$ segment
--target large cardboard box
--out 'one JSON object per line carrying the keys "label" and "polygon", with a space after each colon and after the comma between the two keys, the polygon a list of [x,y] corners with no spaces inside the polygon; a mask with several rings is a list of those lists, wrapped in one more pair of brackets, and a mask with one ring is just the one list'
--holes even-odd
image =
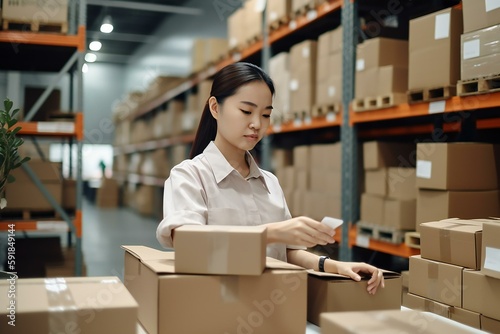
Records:
{"label": "large cardboard box", "polygon": [[262,10],[265,8],[262,8],[262,1],[258,0],[246,0],[244,3],[244,18],[245,26],[243,32],[247,40],[251,40],[257,37],[262,37]]}
{"label": "large cardboard box", "polygon": [[341,171],[342,162],[341,161],[341,142],[337,142],[332,144],[318,144],[310,145],[310,157],[309,161],[310,165],[309,169],[312,170],[313,168],[320,169],[327,171]]}
{"label": "large cardboard box", "polygon": [[378,37],[380,38],[375,38],[366,40],[357,46],[357,50],[356,71],[362,71],[388,65],[393,65],[397,67],[404,68],[408,68],[408,41],[385,38]]}
{"label": "large cardboard box", "polygon": [[[6,210],[23,210],[25,209],[33,211],[40,210],[55,210],[46,198],[24,170],[22,167],[12,170],[11,174],[17,180],[13,183],[7,183],[5,190],[5,197],[8,201]],[[58,204],[62,204],[62,187],[61,164],[45,161],[32,159],[27,163],[49,193]]]}
{"label": "large cardboard box", "polygon": [[[62,24],[68,22],[68,0],[59,0],[56,2],[48,0],[43,0],[34,2],[32,1],[17,1],[15,2],[4,0],[1,15],[3,19],[15,22],[31,23],[35,22],[42,23],[53,23]],[[67,32],[67,25],[66,30],[62,32]]]}
{"label": "large cardboard box", "polygon": [[287,149],[273,148],[272,155],[272,160],[273,170],[280,169],[287,166],[292,166],[293,164],[293,152],[291,149]]}
{"label": "large cardboard box", "polygon": [[317,42],[313,40],[307,40],[294,45],[290,50],[290,86],[291,101],[290,103],[291,111],[295,113],[309,115],[311,109],[315,102],[316,71],[317,49]]}
{"label": "large cardboard box", "polygon": [[244,39],[244,35],[245,23],[244,19],[245,17],[244,8],[239,8],[232,14],[228,17],[227,24],[228,37],[229,49],[233,49],[241,45],[245,42]]}
{"label": "large cardboard box", "polygon": [[384,197],[363,193],[361,196],[361,200],[360,219],[362,222],[371,223],[377,225],[381,225],[379,226],[385,225],[384,216]]}
{"label": "large cardboard box", "polygon": [[416,224],[416,199],[405,200],[385,199],[384,202],[384,210],[383,208],[384,216],[383,221],[384,225],[393,227],[399,230],[415,230]]}
{"label": "large cardboard box", "polygon": [[497,306],[500,305],[500,280],[498,279],[486,276],[478,271],[463,271],[463,308],[469,310],[476,312],[496,320],[500,320],[500,308]]}
{"label": "large cardboard box", "polygon": [[342,176],[340,171],[326,170],[321,169],[323,168],[312,168],[310,171],[310,190],[317,192],[328,192],[340,197],[342,188],[341,185],[342,181],[341,178]]}
{"label": "large cardboard box", "polygon": [[339,192],[325,192],[309,191],[303,192],[303,215],[310,217],[319,221],[323,219],[326,216],[338,218],[341,218],[341,197],[337,193]]}
{"label": "large cardboard box", "polygon": [[278,21],[279,19],[283,19],[285,20],[288,16],[290,12],[291,8],[291,4],[292,0],[274,0],[272,1],[267,1],[267,13],[266,11],[267,16],[268,24]]}
{"label": "large cardboard box", "polygon": [[463,32],[462,11],[454,8],[448,8],[414,19],[410,20],[409,53],[409,80],[408,87],[410,90],[415,89],[455,86],[460,77],[460,36]]}
{"label": "large cardboard box", "polygon": [[101,186],[98,188],[96,198],[96,206],[103,208],[114,208],[118,207],[119,202],[119,186],[118,182],[114,179],[104,178],[102,181]]}
{"label": "large cardboard box", "polygon": [[497,190],[491,191],[453,191],[429,190],[419,189],[417,195],[417,226],[421,223],[430,222],[450,218],[457,217],[465,219],[472,219],[480,217],[498,216],[500,208],[499,192]]}
{"label": "large cardboard box", "polygon": [[[409,291],[410,293],[449,305],[458,307],[462,307],[462,295],[463,291],[468,289],[463,289],[462,278],[463,267],[453,265],[434,261],[423,258],[419,255],[410,256],[409,263],[410,272]],[[464,304],[463,308],[468,308]]]}
{"label": "large cardboard box", "polygon": [[421,256],[424,258],[448,263],[473,269],[480,269],[482,230],[482,223],[470,220],[450,219],[441,221],[429,222],[420,224],[420,234]]}
{"label": "large cardboard box", "polygon": [[394,167],[388,168],[387,183],[388,183],[387,190],[387,197],[393,199],[405,200],[416,199],[417,192],[416,183],[416,168]]}
{"label": "large cardboard box", "polygon": [[269,73],[275,85],[275,93],[273,103],[273,109],[271,116],[278,123],[291,119],[290,112],[290,93],[289,86],[290,80],[289,53],[283,52],[272,57],[269,62]]}
{"label": "large cardboard box", "polygon": [[378,89],[377,85],[369,84],[377,81],[379,77],[379,67],[374,67],[355,72],[355,98],[359,99],[369,97],[376,97],[377,95]]}
{"label": "large cardboard box", "polygon": [[339,26],[338,28],[328,31],[320,35],[318,39],[318,55],[322,56],[330,54],[340,53],[342,51],[342,47],[343,33],[342,26]]}
{"label": "large cardboard box", "polygon": [[63,180],[62,191],[62,206],[64,209],[71,210],[75,210],[76,208],[77,195],[76,184],[77,183],[75,179],[65,179]]}
{"label": "large cardboard box", "polygon": [[296,178],[295,183],[295,188],[296,190],[305,191],[309,190],[310,179],[309,170],[296,170],[295,175]]}
{"label": "large cardboard box", "polygon": [[138,319],[147,332],[151,334],[178,333],[238,333],[257,331],[261,333],[291,333],[304,334],[306,325],[307,272],[299,267],[267,257],[266,269],[260,276],[204,275],[183,275],[175,273],[174,252],[164,252],[141,246],[123,246],[125,250],[125,285],[140,305]]}
{"label": "large cardboard box", "polygon": [[317,69],[316,80],[316,105],[327,105],[335,103],[340,103],[342,98],[342,52],[337,52],[335,53],[320,55],[318,54],[316,71]]}
{"label": "large cardboard box", "polygon": [[451,307],[450,309],[449,318],[462,324],[475,328],[480,329],[481,327],[481,316],[479,313],[470,311],[462,308],[455,307]]}
{"label": "large cardboard box", "polygon": [[386,271],[384,270],[385,288],[379,288],[375,295],[369,295],[366,289],[368,277],[362,279],[361,281],[357,282],[348,277],[336,274],[309,271],[308,286],[307,320],[312,323],[319,325],[320,321],[320,314],[325,312],[366,311],[372,310],[395,309],[400,309],[401,305],[401,279],[400,274]]}
{"label": "large cardboard box", "polygon": [[454,322],[448,319],[425,312],[415,311],[388,310],[384,311],[356,312],[330,313],[322,313],[320,325],[322,334],[350,334],[355,333],[360,334],[383,333],[428,333],[432,334],[451,333],[462,334],[471,333],[470,329],[458,325]]}
{"label": "large cardboard box", "polygon": [[293,159],[294,167],[298,170],[309,170],[310,164],[309,166],[310,158],[310,147],[312,146],[306,145],[302,145],[300,146],[295,146],[293,150]]}
{"label": "large cardboard box", "polygon": [[462,3],[464,15],[463,19],[464,21],[464,32],[469,32],[495,25],[500,23],[500,2],[493,0],[463,0]]}
{"label": "large cardboard box", "polygon": [[371,141],[363,143],[363,162],[365,170],[372,169],[376,169],[386,167],[414,167],[415,163],[416,149],[416,145],[412,143],[384,142],[376,141]]}
{"label": "large cardboard box", "polygon": [[481,271],[484,275],[499,279],[500,279],[500,219],[496,222],[484,222],[483,226],[481,264]]}
{"label": "large cardboard box", "polygon": [[365,172],[365,192],[368,194],[384,197],[387,195],[388,189],[387,191],[388,185],[388,175],[387,177],[388,170],[385,168],[379,168],[381,169],[367,170]]}
{"label": "large cardboard box", "polygon": [[422,311],[429,312],[442,316],[446,318],[449,318],[452,307],[446,304],[440,303],[414,294],[408,293],[407,300],[407,305],[404,305],[413,310],[418,310]]}
{"label": "large cardboard box", "polygon": [[[408,67],[397,67],[393,65],[386,65],[388,66],[383,66],[378,69],[378,76],[377,85],[373,85],[377,88],[376,96],[384,96],[389,95],[392,93],[406,93],[408,86]],[[369,82],[364,84],[370,84]]]}
{"label": "large cardboard box", "polygon": [[486,77],[492,75],[496,75],[500,73],[500,25],[496,25],[461,35],[461,80],[465,80]]}
{"label": "large cardboard box", "polygon": [[487,190],[498,189],[498,181],[497,168],[494,145],[485,143],[422,143],[417,145],[417,187],[420,188],[446,190]]}
{"label": "large cardboard box", "polygon": [[[4,319],[0,323],[0,333],[61,333],[104,334],[113,333],[136,334],[137,324],[138,304],[117,277],[77,277],[75,278],[28,279],[4,280],[0,281],[0,316]],[[8,321],[13,321],[15,327],[10,325]],[[9,297],[12,292],[15,297]]]}
{"label": "large cardboard box", "polygon": [[175,266],[175,272],[180,273],[230,275],[261,275],[265,268],[266,260],[267,230],[265,226],[189,225],[185,225],[175,229],[174,245],[176,257]]}
{"label": "large cardboard box", "polygon": [[208,64],[216,62],[220,57],[228,52],[228,40],[225,38],[208,38],[206,39],[198,39],[194,41],[192,51],[192,67],[191,65],[192,72],[198,72],[205,68]]}

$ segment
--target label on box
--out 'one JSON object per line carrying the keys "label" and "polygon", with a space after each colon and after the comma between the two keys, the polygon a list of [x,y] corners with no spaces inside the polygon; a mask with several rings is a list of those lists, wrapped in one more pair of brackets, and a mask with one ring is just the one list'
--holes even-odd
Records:
{"label": "label on box", "polygon": [[486,12],[487,12],[500,8],[500,0],[485,0],[485,6]]}
{"label": "label on box", "polygon": [[241,57],[241,53],[237,53],[233,54],[233,58],[232,56],[233,61],[237,62],[241,60],[242,56]]}
{"label": "label on box", "polygon": [[358,234],[356,237],[356,246],[362,247],[365,248],[369,248],[370,240],[369,236],[367,235],[362,234]]}
{"label": "label on box", "polygon": [[254,7],[255,12],[262,13],[264,10],[266,6],[266,0],[257,0],[255,4],[255,9]]}
{"label": "label on box", "polygon": [[48,231],[46,230],[55,231],[59,231],[64,232],[69,230],[68,226],[66,222],[64,221],[37,221],[36,224],[37,230],[41,231],[43,230]]}
{"label": "label on box", "polygon": [[489,270],[496,271],[500,272],[500,249],[498,249],[490,247],[486,247],[485,250],[486,252],[485,257],[484,268]]}
{"label": "label on box", "polygon": [[278,19],[278,15],[275,11],[271,11],[273,12],[270,12],[269,17],[270,21],[272,22],[277,20]]}
{"label": "label on box", "polygon": [[335,122],[337,117],[335,113],[333,112],[328,112],[326,116],[326,120],[329,122]]}
{"label": "label on box", "polygon": [[429,114],[437,113],[441,113],[445,111],[446,103],[446,101],[442,100],[444,101],[440,101],[430,102],[429,105]]}
{"label": "label on box", "polygon": [[365,60],[363,59],[358,59],[356,62],[356,71],[363,71],[365,68]]}
{"label": "label on box", "polygon": [[299,84],[298,80],[294,79],[290,81],[290,86],[289,86],[291,91],[295,91],[298,90],[299,86]]}
{"label": "label on box", "polygon": [[308,11],[306,15],[308,20],[313,20],[317,18],[317,11],[313,9],[313,10]]}
{"label": "label on box", "polygon": [[237,46],[237,42],[238,42],[236,38],[232,37],[231,39],[230,37],[229,43],[229,47],[232,48]]}
{"label": "label on box", "polygon": [[416,171],[416,176],[419,178],[431,179],[432,166],[432,162],[430,161],[421,160],[417,160]]}
{"label": "label on box", "polygon": [[464,42],[463,47],[463,58],[464,60],[478,57],[480,56],[480,41],[479,39],[475,39],[470,41]]}
{"label": "label on box", "polygon": [[289,25],[289,29],[291,30],[295,30],[297,28],[297,24],[295,20],[291,20],[293,21],[290,21]]}
{"label": "label on box", "polygon": [[310,116],[306,116],[304,119],[304,124],[306,125],[310,125],[312,122],[312,118]]}
{"label": "label on box", "polygon": [[37,130],[38,132],[49,133],[74,133],[75,131],[75,124],[72,122],[38,122],[37,125]]}
{"label": "label on box", "polygon": [[328,96],[330,97],[334,97],[336,92],[336,90],[334,86],[329,86],[328,89]]}
{"label": "label on box", "polygon": [[303,48],[302,51],[302,57],[305,58],[309,58],[310,54],[310,50],[309,47],[305,47],[307,48]]}
{"label": "label on box", "polygon": [[281,132],[281,124],[277,124],[273,125],[273,131],[276,133]]}
{"label": "label on box", "polygon": [[449,37],[450,29],[450,13],[443,13],[445,14],[440,14],[435,17],[435,40],[447,38]]}

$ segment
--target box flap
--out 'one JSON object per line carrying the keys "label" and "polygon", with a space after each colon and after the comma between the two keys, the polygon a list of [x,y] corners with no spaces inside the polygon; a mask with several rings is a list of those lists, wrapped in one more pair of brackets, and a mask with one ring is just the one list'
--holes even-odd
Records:
{"label": "box flap", "polygon": [[305,270],[305,269],[299,266],[282,261],[270,257],[266,257],[266,269],[277,269],[296,270]]}
{"label": "box flap", "polygon": [[[333,280],[352,280],[350,277],[338,274],[328,273],[324,272],[320,272],[310,269],[306,271],[308,272],[308,273],[318,277],[325,278],[329,278]],[[397,278],[401,276],[399,273],[385,270],[382,270],[385,279]],[[366,275],[361,274],[362,280],[369,280],[370,276]]]}
{"label": "box flap", "polygon": [[122,249],[129,253],[138,259],[142,262],[152,260],[159,259],[163,259],[167,258],[165,254],[174,253],[171,251],[162,251],[152,248],[144,246],[136,245],[121,245]]}
{"label": "box flap", "polygon": [[444,229],[464,232],[473,233],[482,231],[482,221],[466,220],[455,218],[452,219],[447,219],[439,221],[422,223],[420,225],[421,228],[424,227],[440,229]]}

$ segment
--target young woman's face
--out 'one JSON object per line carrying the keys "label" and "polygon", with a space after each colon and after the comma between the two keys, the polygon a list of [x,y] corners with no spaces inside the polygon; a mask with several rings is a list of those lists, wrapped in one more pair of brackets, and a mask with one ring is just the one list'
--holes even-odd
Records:
{"label": "young woman's face", "polygon": [[253,149],[265,134],[270,122],[270,117],[272,109],[272,95],[270,89],[264,82],[258,81],[254,81],[239,88],[235,94],[227,98],[223,104],[214,103],[214,97],[211,103],[211,108],[212,114],[217,120],[217,128],[216,143],[220,144],[229,145],[244,151]]}

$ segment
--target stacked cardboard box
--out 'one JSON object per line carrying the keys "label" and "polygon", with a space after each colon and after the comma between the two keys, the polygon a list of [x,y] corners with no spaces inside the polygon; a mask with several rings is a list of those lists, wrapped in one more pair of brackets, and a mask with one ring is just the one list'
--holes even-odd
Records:
{"label": "stacked cardboard box", "polygon": [[306,117],[310,116],[312,106],[315,104],[316,74],[317,46],[317,42],[312,40],[304,40],[306,41],[293,45],[290,51],[290,81],[289,85],[291,97],[290,106],[292,112],[300,117]]}
{"label": "stacked cardboard box", "polygon": [[277,23],[287,23],[289,15],[291,10],[292,0],[274,0],[272,1],[267,1],[267,23],[269,26],[274,25],[280,25]]}
{"label": "stacked cardboard box", "polygon": [[500,331],[500,314],[495,306],[500,302],[500,282],[498,274],[500,268],[494,264],[499,245],[497,240],[500,235],[500,221],[495,219],[462,220],[458,219],[447,219],[442,221],[430,222],[421,224],[421,255],[411,257],[410,261],[408,306],[427,311],[433,312],[471,326],[496,333]]}
{"label": "stacked cardboard box", "polygon": [[273,110],[271,114],[272,122],[274,124],[280,124],[289,120],[293,119],[293,114],[290,113],[290,93],[289,86],[290,80],[289,53],[283,52],[276,55],[270,59],[269,66],[269,73],[274,83],[275,89],[275,94],[273,104]]}
{"label": "stacked cardboard box", "polygon": [[390,227],[396,230],[415,230],[416,191],[415,184],[415,169],[411,166],[413,165],[416,146],[413,144],[371,141],[363,143],[363,161],[365,173],[365,191],[361,197],[361,222],[368,223],[378,226]]}
{"label": "stacked cardboard box", "polygon": [[342,103],[342,29],[341,27],[325,33],[319,36],[318,42],[316,85],[316,95],[315,104],[319,106],[338,104]]}
{"label": "stacked cardboard box", "polygon": [[355,99],[361,101],[367,99],[374,99],[370,106],[362,104],[360,108],[377,107],[376,97],[386,97],[391,95],[398,98],[407,91],[408,73],[408,41],[385,38],[374,38],[365,41],[357,46],[357,52],[355,82]]}
{"label": "stacked cardboard box", "polygon": [[418,143],[417,148],[417,179],[416,183],[418,188],[417,199],[417,231],[420,223],[453,217],[457,217],[466,219],[499,215],[500,205],[498,186],[498,173],[496,161],[495,146],[491,144],[481,143]]}
{"label": "stacked cardboard box", "polygon": [[227,54],[228,50],[228,43],[227,39],[219,38],[209,38],[205,39],[197,39],[193,42],[192,53],[191,72],[196,73],[206,68],[209,64],[213,64],[219,60],[223,56]]}
{"label": "stacked cardboard box", "polygon": [[114,208],[118,207],[119,195],[119,185],[117,181],[113,179],[103,178],[101,185],[98,189],[96,199],[96,206],[104,208]]}
{"label": "stacked cardboard box", "polygon": [[468,80],[491,76],[500,74],[500,5],[487,1],[475,1],[469,0],[463,2],[464,33],[461,37],[461,80]]}
{"label": "stacked cardboard box", "polygon": [[460,36],[463,32],[462,10],[454,8],[448,8],[437,12],[411,20],[410,25],[409,50],[409,76],[408,87],[410,91],[416,89],[429,89],[443,87],[455,86],[460,77]]}
{"label": "stacked cardboard box", "polygon": [[229,40],[229,49],[241,48],[250,42],[262,38],[262,10],[264,9],[262,6],[262,2],[258,0],[246,0],[241,8],[237,9],[233,14],[229,16],[227,25]]}
{"label": "stacked cardboard box", "polygon": [[185,111],[182,117],[182,132],[187,133],[195,133],[199,124],[200,119],[202,114],[203,108],[200,108],[198,94],[191,93],[186,97]]}

